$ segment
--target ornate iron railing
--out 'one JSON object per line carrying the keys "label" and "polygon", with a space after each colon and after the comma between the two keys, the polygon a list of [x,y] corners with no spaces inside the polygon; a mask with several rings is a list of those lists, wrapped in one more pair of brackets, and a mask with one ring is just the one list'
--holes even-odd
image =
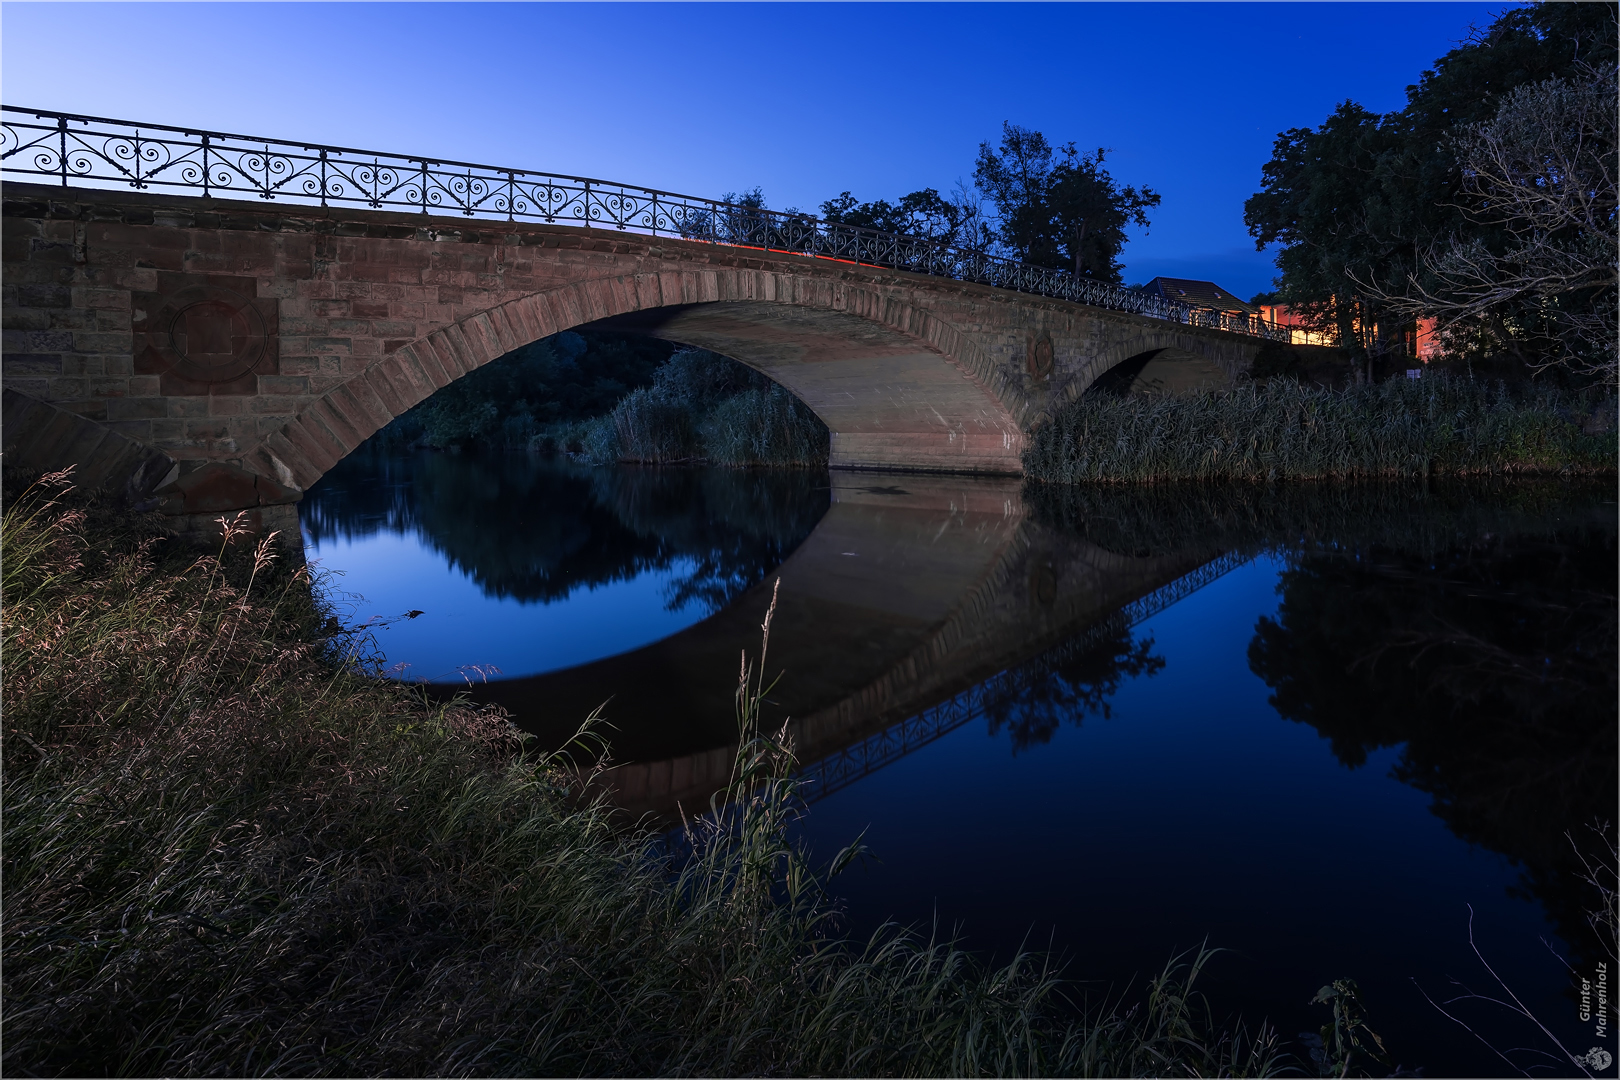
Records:
{"label": "ornate iron railing", "polygon": [[0,105],[0,179],[46,179],[67,187],[123,187],[215,197],[244,197],[326,206],[336,204],[606,228],[837,260],[976,283],[1198,326],[1288,341],[1289,332],[1255,317],[1219,312],[928,238],[902,235],[822,221],[810,215],[779,212],[587,178],[181,128]]}

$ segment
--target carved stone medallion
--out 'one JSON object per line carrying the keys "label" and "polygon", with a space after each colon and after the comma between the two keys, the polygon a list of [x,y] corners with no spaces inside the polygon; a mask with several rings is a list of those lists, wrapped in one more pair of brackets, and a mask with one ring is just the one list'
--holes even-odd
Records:
{"label": "carved stone medallion", "polygon": [[1043,380],[1050,376],[1054,368],[1054,356],[1052,343],[1049,335],[1044,334],[1030,343],[1027,365],[1030,375],[1038,381]]}
{"label": "carved stone medallion", "polygon": [[136,332],[137,365],[141,372],[164,376],[164,393],[254,393],[254,375],[274,373],[275,302],[253,298],[253,279],[215,278],[192,274],[162,274],[157,293],[135,295],[132,329]]}

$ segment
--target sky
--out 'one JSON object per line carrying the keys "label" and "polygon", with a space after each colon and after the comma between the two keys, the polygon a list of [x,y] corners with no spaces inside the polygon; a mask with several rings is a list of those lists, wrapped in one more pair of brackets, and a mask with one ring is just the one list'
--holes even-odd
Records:
{"label": "sky", "polygon": [[0,92],[5,104],[571,174],[709,197],[759,186],[770,207],[810,209],[847,189],[864,201],[970,182],[977,147],[1011,122],[1086,149],[1109,148],[1108,167],[1118,182],[1151,187],[1163,197],[1147,231],[1135,230],[1122,256],[1130,284],[1161,275],[1211,279],[1244,298],[1271,287],[1272,255],[1255,251],[1241,216],[1279,131],[1319,123],[1345,98],[1382,112],[1397,109],[1426,66],[1510,4],[1451,3],[649,4],[0,3]]}

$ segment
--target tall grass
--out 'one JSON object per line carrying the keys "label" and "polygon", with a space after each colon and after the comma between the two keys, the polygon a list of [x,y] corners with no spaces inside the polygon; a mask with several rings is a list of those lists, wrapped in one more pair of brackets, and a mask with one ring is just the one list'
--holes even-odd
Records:
{"label": "tall grass", "polygon": [[751,389],[719,402],[702,421],[700,432],[707,457],[714,463],[733,466],[758,465],[825,466],[828,459],[829,437],[825,425],[804,405],[784,388],[774,385],[766,389]]}
{"label": "tall grass", "polygon": [[272,544],[193,558],[72,503],[71,493],[37,486],[5,506],[3,820],[4,1067],[13,1074],[751,1074],[972,1075],[1045,1072],[1071,1075],[1268,1074],[1283,1064],[1269,1029],[1221,1031],[1193,989],[1208,953],[1173,961],[1136,1002],[1077,1003],[1048,961],[1027,955],[989,970],[953,943],[888,928],[866,943],[840,942],[820,871],[784,835],[798,804],[786,738],[756,729],[765,658],[743,667],[738,696],[742,743],[727,801],[692,823],[679,854],[659,838],[621,826],[560,756],[534,752],[498,711],[429,703],[404,686],[370,678],[348,635],[328,619],[303,570],[286,567]]}
{"label": "tall grass", "polygon": [[1522,388],[1437,377],[1330,391],[1280,379],[1221,393],[1186,397],[1086,396],[1067,407],[1034,434],[1024,459],[1027,476],[1050,482],[1158,482],[1174,480],[1246,480],[1396,477],[1434,474],[1493,475],[1533,472],[1611,473],[1617,465],[1613,391],[1576,393],[1545,387]]}
{"label": "tall grass", "polygon": [[667,464],[702,461],[731,466],[826,466],[831,436],[812,411],[785,389],[731,359],[701,350],[687,349],[676,352],[655,374],[652,386],[631,391],[605,416],[561,435],[563,445],[577,446],[584,459],[598,463],[621,461]]}

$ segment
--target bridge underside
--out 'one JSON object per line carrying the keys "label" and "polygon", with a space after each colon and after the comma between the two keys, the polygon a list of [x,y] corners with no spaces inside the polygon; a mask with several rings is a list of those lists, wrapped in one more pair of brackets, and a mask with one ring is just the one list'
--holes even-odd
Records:
{"label": "bridge underside", "polygon": [[958,364],[893,329],[849,313],[760,302],[731,302],[650,310],[603,321],[593,327],[640,333],[717,352],[749,365],[793,392],[827,424],[831,432],[831,466],[839,468],[1020,474],[1024,435],[1015,419],[980,381]]}

